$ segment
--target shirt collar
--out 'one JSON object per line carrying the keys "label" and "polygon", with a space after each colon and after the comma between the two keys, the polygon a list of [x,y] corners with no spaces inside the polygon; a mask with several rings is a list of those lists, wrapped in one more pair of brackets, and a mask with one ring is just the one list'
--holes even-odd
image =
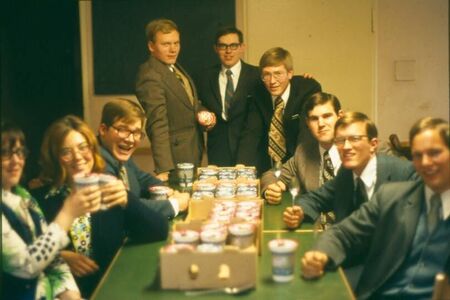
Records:
{"label": "shirt collar", "polygon": [[232,72],[233,73],[232,76],[235,77],[240,73],[242,66],[240,59],[235,65],[230,68],[226,68],[226,67],[222,65],[221,67],[221,71],[224,76],[226,76],[226,70],[230,69]]}
{"label": "shirt collar", "polygon": [[[440,194],[443,220],[444,219],[445,220],[450,217],[450,189],[449,189],[444,192]],[[426,186],[425,187],[425,196],[427,208],[427,213],[429,212],[430,208],[430,199],[435,193],[430,187]]]}
{"label": "shirt collar", "polygon": [[[291,86],[290,83],[289,83],[286,89],[281,96],[282,99],[284,103],[284,107],[286,107],[288,99],[289,99],[290,94],[290,90]],[[278,96],[272,96],[272,101],[274,107],[275,101]]]}
{"label": "shirt collar", "polygon": [[356,175],[353,171],[353,178],[355,182],[359,176],[360,177],[366,187],[366,189],[370,189],[371,188],[375,185],[377,177],[376,175],[377,167],[377,158],[375,154],[369,161],[360,176]]}

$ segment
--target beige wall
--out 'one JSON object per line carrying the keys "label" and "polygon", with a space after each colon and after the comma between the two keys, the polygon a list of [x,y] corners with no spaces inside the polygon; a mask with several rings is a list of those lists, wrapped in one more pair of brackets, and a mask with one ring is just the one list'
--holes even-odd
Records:
{"label": "beige wall", "polygon": [[296,74],[311,73],[322,85],[323,90],[336,95],[341,101],[346,110],[361,110],[372,116],[373,112],[374,42],[374,34],[372,30],[372,0],[338,0],[328,1],[306,0],[285,0],[281,1],[265,0],[244,0],[238,2],[238,7],[247,13],[243,16],[244,20],[241,25],[246,35],[247,45],[247,60],[253,64],[257,64],[263,52],[272,47],[280,46],[290,51],[294,58],[294,70]]}
{"label": "beige wall", "polygon": [[[426,115],[438,116],[449,119],[448,0],[243,0],[236,0],[237,26],[243,30],[247,45],[246,61],[257,65],[260,57],[265,50],[278,45],[289,50],[294,58],[294,70],[296,74],[311,73],[322,85],[323,90],[335,94],[341,101],[345,110],[358,110],[366,113],[377,121],[382,139],[394,132],[399,134],[402,140],[407,139],[407,131],[414,120]],[[102,106],[107,100],[117,96],[99,97],[93,94],[92,57],[92,44],[90,30],[90,1],[80,1],[80,16],[82,47],[84,111],[86,120],[97,129]],[[153,166],[147,150],[136,158],[144,170],[151,171]],[[134,95],[120,95],[130,99],[135,99]],[[147,140],[142,147],[149,149]]]}
{"label": "beige wall", "polygon": [[449,59],[448,0],[378,0],[377,40],[377,95],[378,125],[381,137],[386,137],[392,133],[397,133],[401,140],[407,140],[409,127],[419,118],[425,116],[436,116],[449,120]]}

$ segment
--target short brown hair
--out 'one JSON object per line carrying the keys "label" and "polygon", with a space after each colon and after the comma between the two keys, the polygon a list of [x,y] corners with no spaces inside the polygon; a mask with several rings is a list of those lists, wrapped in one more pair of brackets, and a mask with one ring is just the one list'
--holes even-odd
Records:
{"label": "short brown hair", "polygon": [[179,32],[177,25],[172,21],[168,19],[155,19],[147,24],[145,29],[147,40],[147,42],[152,42],[156,41],[154,39],[157,32],[161,32],[165,34],[170,32],[175,31]]}
{"label": "short brown hair", "polygon": [[293,59],[291,55],[287,50],[280,47],[276,47],[268,50],[264,53],[260,59],[259,63],[259,67],[261,71],[265,67],[284,65],[287,70],[289,71],[293,70]]}
{"label": "short brown hair", "polygon": [[335,125],[335,135],[339,127],[346,127],[354,123],[356,123],[360,122],[365,124],[366,128],[366,133],[369,140],[373,139],[378,137],[378,132],[376,126],[373,121],[368,118],[368,116],[363,113],[359,112],[346,112],[342,117],[338,119]]}
{"label": "short brown hair", "polygon": [[61,165],[59,159],[61,149],[65,139],[71,131],[76,131],[80,133],[85,137],[87,142],[91,147],[93,155],[94,163],[92,172],[102,172],[105,166],[104,161],[100,153],[98,143],[95,134],[83,120],[76,116],[72,115],[68,115],[52,123],[45,133],[41,149],[41,153],[40,162],[42,169],[40,177],[43,182],[52,184],[53,186],[58,187],[68,182],[68,177],[64,169]]}
{"label": "short brown hair", "polygon": [[409,141],[411,146],[415,136],[428,129],[433,130],[437,130],[442,139],[442,140],[447,147],[450,148],[449,127],[449,123],[443,119],[439,118],[425,117],[418,120],[412,127],[409,133]]}
{"label": "short brown hair", "polygon": [[331,103],[336,114],[337,116],[341,110],[341,104],[338,98],[335,96],[331,94],[323,92],[317,92],[310,96],[306,101],[303,106],[303,111],[307,119],[309,112],[313,110],[316,106]]}
{"label": "short brown hair", "polygon": [[113,125],[116,121],[121,120],[127,123],[137,120],[141,120],[142,128],[145,124],[146,117],[144,112],[139,104],[128,99],[121,98],[119,99],[115,99],[106,103],[103,107],[101,119],[101,123],[102,123],[109,127]]}

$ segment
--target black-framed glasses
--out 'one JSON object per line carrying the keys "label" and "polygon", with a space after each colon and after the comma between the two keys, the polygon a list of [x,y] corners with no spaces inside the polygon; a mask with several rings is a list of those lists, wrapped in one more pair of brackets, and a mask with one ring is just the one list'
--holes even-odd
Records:
{"label": "black-framed glasses", "polygon": [[267,83],[268,82],[273,78],[277,81],[278,81],[284,78],[287,74],[286,72],[275,72],[273,73],[264,73],[261,75],[261,79],[262,81]]}
{"label": "black-framed glasses", "polygon": [[228,49],[233,50],[237,50],[240,46],[242,44],[238,43],[225,44],[223,43],[219,43],[217,44],[216,45],[217,49],[222,50],[226,50]]}
{"label": "black-framed glasses", "polygon": [[134,131],[121,127],[118,128],[114,126],[111,126],[117,133],[119,137],[125,139],[132,135],[135,140],[139,140],[145,137],[145,133],[141,130],[139,129]]}
{"label": "black-framed glasses", "polygon": [[334,141],[335,145],[339,147],[343,147],[344,146],[346,141],[353,145],[361,141],[364,138],[369,136],[366,135],[349,135],[351,136],[339,137],[335,138]]}
{"label": "black-framed glasses", "polygon": [[14,154],[21,159],[25,159],[28,156],[29,152],[27,148],[25,147],[17,147],[19,148],[9,149],[2,149],[1,152],[2,161],[10,160]]}
{"label": "black-framed glasses", "polygon": [[92,146],[85,142],[80,144],[73,148],[62,148],[60,151],[60,157],[63,161],[68,162],[69,162],[75,159],[75,154],[78,153],[84,157],[89,154],[92,154]]}

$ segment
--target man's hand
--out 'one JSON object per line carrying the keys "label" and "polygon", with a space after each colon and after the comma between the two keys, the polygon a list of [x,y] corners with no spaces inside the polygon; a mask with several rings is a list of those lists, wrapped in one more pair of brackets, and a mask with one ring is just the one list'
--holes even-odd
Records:
{"label": "man's hand", "polygon": [[197,113],[197,120],[200,125],[203,126],[206,131],[208,131],[212,129],[215,126],[216,122],[216,118],[215,113],[204,110]]}
{"label": "man's hand", "polygon": [[328,261],[328,257],[325,253],[318,251],[307,251],[301,260],[301,266],[302,276],[306,279],[314,279],[319,277],[324,274],[324,269]]}
{"label": "man's hand", "polygon": [[164,173],[160,173],[155,176],[155,177],[164,182],[167,182],[169,179],[169,173],[171,172],[162,172]]}
{"label": "man's hand", "polygon": [[189,203],[189,193],[181,193],[175,190],[172,196],[174,198],[178,201],[179,207],[179,211],[181,212],[187,210]]}
{"label": "man's hand", "polygon": [[71,251],[63,250],[61,252],[61,256],[68,264],[73,275],[77,277],[83,277],[98,271],[99,268],[95,261],[94,261],[88,257],[78,253]]}
{"label": "man's hand", "polygon": [[283,213],[283,220],[286,226],[291,229],[297,228],[302,222],[304,218],[304,213],[301,207],[299,206],[294,206],[290,207],[287,207]]}
{"label": "man's hand", "polygon": [[276,205],[280,203],[282,198],[282,192],[286,191],[286,186],[281,180],[277,182],[269,185],[265,191],[264,196],[267,201],[267,203],[272,205]]}
{"label": "man's hand", "polygon": [[301,75],[303,77],[309,79],[314,79],[313,75],[309,73],[305,73]]}
{"label": "man's hand", "polygon": [[126,207],[128,201],[128,197],[126,189],[124,184],[122,180],[116,180],[105,185],[101,187],[102,197],[102,204],[105,204],[109,208],[118,205],[122,207]]}
{"label": "man's hand", "polygon": [[65,290],[65,291],[57,295],[57,299],[62,300],[82,300],[80,293],[77,291],[69,290]]}

